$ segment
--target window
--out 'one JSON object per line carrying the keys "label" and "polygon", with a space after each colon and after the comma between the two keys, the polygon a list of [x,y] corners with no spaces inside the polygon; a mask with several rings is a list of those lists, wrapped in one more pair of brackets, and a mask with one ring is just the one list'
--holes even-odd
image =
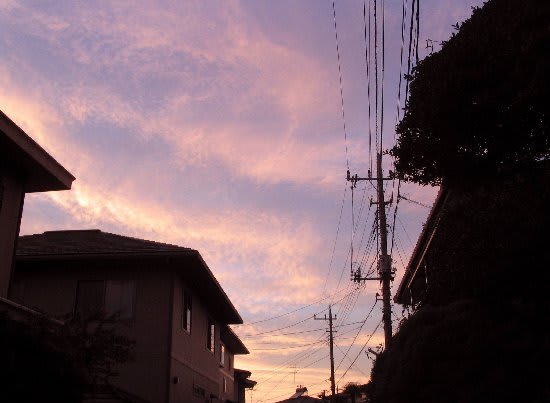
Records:
{"label": "window", "polygon": [[182,312],[182,329],[187,331],[189,333],[191,332],[192,302],[191,295],[189,295],[189,293],[184,291],[183,294],[183,299],[182,303],[183,307]]}
{"label": "window", "polygon": [[207,339],[207,347],[213,354],[215,351],[215,326],[214,322],[210,319],[208,320]]}
{"label": "window", "polygon": [[111,317],[115,316],[119,319],[131,319],[134,315],[134,301],[135,285],[133,281],[105,281],[105,299],[104,312],[107,317]]}
{"label": "window", "polygon": [[202,387],[199,386],[195,384],[193,384],[193,394],[196,396],[204,398],[206,395],[206,390]]}
{"label": "window", "polygon": [[226,393],[227,391],[227,381],[225,377],[223,377],[223,392]]}
{"label": "window", "polygon": [[116,316],[119,319],[131,319],[134,315],[135,281],[113,281],[94,280],[90,281],[78,281],[75,312],[82,317],[87,317],[95,315],[104,315],[108,317]]}
{"label": "window", "polygon": [[225,364],[225,346],[222,344],[220,344],[220,366],[222,366],[222,368]]}
{"label": "window", "polygon": [[81,317],[87,317],[100,314],[102,312],[104,299],[104,281],[79,281],[77,288],[76,306],[75,313]]}

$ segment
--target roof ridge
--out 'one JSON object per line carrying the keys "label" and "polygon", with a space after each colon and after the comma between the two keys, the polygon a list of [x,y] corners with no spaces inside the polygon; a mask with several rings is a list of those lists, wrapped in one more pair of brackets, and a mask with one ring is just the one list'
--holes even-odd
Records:
{"label": "roof ridge", "polygon": [[68,230],[46,231],[44,233],[20,236],[17,249],[17,255],[48,254],[90,254],[119,252],[134,253],[153,252],[191,252],[196,250],[191,248],[177,245],[106,232],[96,229],[90,229],[86,230]]}
{"label": "roof ridge", "polygon": [[112,233],[99,230],[97,230],[101,233],[106,234],[117,237],[123,238],[130,239],[142,242],[147,242],[156,245],[160,245],[173,247],[189,249],[193,249],[191,248],[185,247],[178,245],[161,242],[145,239],[129,236],[117,234]]}

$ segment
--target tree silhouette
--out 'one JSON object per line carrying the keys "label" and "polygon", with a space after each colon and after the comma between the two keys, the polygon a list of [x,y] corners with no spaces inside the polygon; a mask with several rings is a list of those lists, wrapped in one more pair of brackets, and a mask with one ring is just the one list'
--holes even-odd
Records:
{"label": "tree silhouette", "polygon": [[398,142],[391,152],[396,158],[396,170],[404,179],[422,184],[463,183],[483,181],[503,172],[513,171],[518,167],[535,163],[550,158],[549,113],[546,99],[549,88],[550,1],[542,0],[490,0],[481,8],[474,9],[471,18],[459,26],[459,30],[443,45],[441,50],[430,55],[420,62],[411,75],[410,94],[403,119],[397,126]]}
{"label": "tree silhouette", "polygon": [[108,383],[108,379],[116,374],[115,365],[131,360],[133,342],[126,337],[118,334],[114,322],[101,318],[90,318],[83,320],[76,318],[67,318],[64,323],[51,320],[44,316],[31,316],[28,321],[14,320],[3,312],[0,315],[0,355],[2,362],[0,369],[0,378],[2,386],[2,400],[8,402],[58,401],[63,402],[80,402],[84,392],[93,391],[96,386]]}

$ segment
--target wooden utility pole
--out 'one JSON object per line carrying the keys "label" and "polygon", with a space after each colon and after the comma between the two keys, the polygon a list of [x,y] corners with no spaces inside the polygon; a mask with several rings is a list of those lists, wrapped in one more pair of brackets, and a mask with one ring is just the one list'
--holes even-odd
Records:
{"label": "wooden utility pole", "polygon": [[379,273],[382,283],[383,311],[383,320],[385,340],[385,349],[391,344],[392,330],[391,307],[390,300],[391,296],[390,283],[392,279],[391,264],[391,258],[387,253],[387,228],[385,206],[387,204],[384,199],[382,160],[382,153],[377,153],[377,178],[378,210],[380,238]]}
{"label": "wooden utility pole", "polygon": [[391,297],[390,283],[393,279],[391,264],[391,257],[387,252],[387,236],[386,205],[393,201],[384,201],[384,181],[393,180],[391,177],[383,178],[382,161],[382,155],[381,151],[377,155],[377,173],[376,177],[372,177],[370,171],[368,177],[362,178],[357,175],[351,176],[349,170],[347,173],[347,180],[351,182],[354,188],[358,181],[376,181],[377,197],[377,202],[370,202],[377,205],[378,226],[380,243],[380,251],[378,263],[378,277],[361,277],[360,267],[357,273],[353,273],[353,280],[357,282],[368,280],[379,280],[382,284],[383,318],[385,341],[385,349],[391,344],[392,330],[391,305],[390,301]]}
{"label": "wooden utility pole", "polygon": [[331,392],[332,394],[331,399],[334,403],[335,395],[335,385],[334,366],[333,343],[333,319],[336,319],[336,316],[332,317],[331,307],[329,304],[329,315],[327,319],[326,315],[322,318],[318,318],[314,314],[314,320],[322,320],[327,321],[328,319],[329,324],[329,347],[330,353],[331,375]]}

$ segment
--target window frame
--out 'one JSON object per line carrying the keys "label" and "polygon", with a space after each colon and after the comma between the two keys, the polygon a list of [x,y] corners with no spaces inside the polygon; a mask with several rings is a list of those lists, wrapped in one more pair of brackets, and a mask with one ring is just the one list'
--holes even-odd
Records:
{"label": "window frame", "polygon": [[108,285],[110,283],[128,283],[132,286],[131,299],[131,315],[127,317],[120,317],[113,319],[106,317],[107,320],[119,321],[126,322],[130,322],[135,320],[136,312],[136,281],[132,279],[119,279],[115,280],[104,280],[104,291],[103,295],[104,295],[103,311],[106,316],[107,295]]}
{"label": "window frame", "polygon": [[225,367],[225,364],[226,360],[225,361],[226,353],[226,348],[224,344],[222,343],[220,343],[220,367]]}
{"label": "window frame", "polygon": [[191,334],[193,313],[192,312],[192,296],[188,291],[184,290],[182,292],[182,305],[181,322],[181,326],[182,330],[183,330],[189,334]]}
{"label": "window frame", "polygon": [[102,300],[100,311],[98,312],[88,314],[91,316],[95,314],[103,314],[105,299],[105,280],[87,279],[82,280],[77,280],[74,301],[74,305],[73,316],[81,316],[81,320],[84,318],[84,314],[81,313],[79,308],[81,297],[80,293],[81,287],[83,283],[102,283],[102,294],[100,299]]}
{"label": "window frame", "polygon": [[215,327],[216,329],[215,322],[211,319],[209,317],[207,325],[207,335],[206,346],[209,351],[213,354],[215,354],[216,349],[215,348]]}
{"label": "window frame", "polygon": [[[98,312],[89,314],[92,316],[95,314],[100,315],[102,319],[106,321],[131,322],[135,320],[136,312],[136,291],[137,287],[135,279],[118,279],[114,280],[110,279],[81,279],[77,280],[74,301],[73,317],[74,316],[80,315],[79,308],[79,290],[82,283],[102,283],[101,288],[102,289],[100,298],[101,302],[101,306]],[[132,285],[131,302],[131,314],[129,317],[119,318],[111,318],[107,316],[106,307],[108,283],[129,283]]]}

